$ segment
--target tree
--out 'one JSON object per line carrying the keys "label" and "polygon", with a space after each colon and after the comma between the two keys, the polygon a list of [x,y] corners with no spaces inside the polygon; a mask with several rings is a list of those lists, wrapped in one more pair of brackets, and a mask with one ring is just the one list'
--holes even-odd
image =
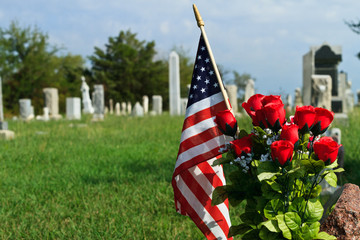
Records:
{"label": "tree", "polygon": [[156,54],[154,41],[147,42],[138,40],[135,34],[129,30],[125,32],[121,30],[117,37],[109,37],[108,42],[105,46],[104,50],[95,46],[95,51],[93,55],[89,57],[92,65],[92,78],[89,80],[93,83],[103,84],[106,92],[106,100],[111,99],[115,101],[129,101],[133,103],[141,100],[143,95],[162,95],[165,108],[168,103],[168,76],[165,62],[160,60],[155,61],[154,57]]}
{"label": "tree", "polygon": [[[356,23],[357,22],[352,21],[348,22],[349,21],[345,21],[345,23],[351,30],[357,34],[360,34],[360,21]],[[357,55],[357,56],[360,60],[360,51]]]}
{"label": "tree", "polygon": [[[80,78],[83,62],[82,57],[69,55],[65,56],[56,56],[60,49],[49,44],[48,36],[40,31],[37,27],[33,28],[29,27],[21,28],[17,22],[12,22],[8,29],[0,29],[0,74],[3,79],[3,87],[4,107],[15,113],[18,108],[18,100],[21,98],[30,98],[34,107],[36,112],[42,113],[42,109],[44,105],[42,89],[48,87],[64,87],[71,83],[74,73],[79,80],[79,89],[81,83]],[[59,92],[64,94],[60,96],[60,104],[65,102],[64,90],[60,88]]]}

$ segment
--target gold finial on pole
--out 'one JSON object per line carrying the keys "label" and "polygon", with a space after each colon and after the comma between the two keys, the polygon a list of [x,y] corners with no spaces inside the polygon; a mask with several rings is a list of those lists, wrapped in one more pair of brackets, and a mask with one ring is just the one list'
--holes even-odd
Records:
{"label": "gold finial on pole", "polygon": [[193,4],[193,8],[194,12],[198,27],[204,26],[204,22],[201,17],[199,12],[195,4]]}

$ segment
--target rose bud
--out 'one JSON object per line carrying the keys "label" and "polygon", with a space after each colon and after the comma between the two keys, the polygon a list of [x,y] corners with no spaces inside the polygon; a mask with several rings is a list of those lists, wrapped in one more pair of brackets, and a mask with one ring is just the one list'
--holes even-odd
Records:
{"label": "rose bud", "polygon": [[237,121],[234,116],[232,112],[229,110],[223,110],[225,111],[221,111],[216,114],[215,122],[220,130],[223,134],[229,136],[233,136],[236,134],[237,130]]}
{"label": "rose bud", "polygon": [[230,142],[231,145],[233,149],[234,149],[237,156],[242,156],[240,155],[251,153],[252,146],[252,136],[255,134],[250,134],[248,135]]}
{"label": "rose bud", "polygon": [[249,98],[247,102],[243,102],[242,105],[242,106],[246,111],[251,118],[255,117],[255,111],[261,109],[263,105],[261,102],[262,100],[265,96],[261,94],[255,94]]}
{"label": "rose bud", "polygon": [[296,109],[294,117],[294,123],[298,125],[299,126],[299,130],[302,134],[303,133],[309,132],[310,129],[313,125],[315,118],[315,109],[314,107],[309,105],[310,106],[301,106],[303,107],[296,106]]}
{"label": "rose bud", "polygon": [[284,124],[286,122],[284,104],[270,103],[269,103],[261,109],[261,111],[265,118],[267,123],[268,127],[269,128],[275,132],[278,132]]}
{"label": "rose bud", "polygon": [[285,124],[282,128],[281,134],[280,135],[280,139],[283,140],[287,140],[289,141],[295,146],[299,139],[299,136],[298,131],[299,127],[297,125],[293,124]]}
{"label": "rose bud", "polygon": [[275,95],[267,95],[269,96],[265,96],[261,101],[262,105],[265,106],[268,104],[273,103],[279,104],[283,104],[282,99],[281,101],[281,96]]}
{"label": "rose bud", "polygon": [[274,162],[280,164],[280,166],[284,166],[291,162],[293,154],[294,146],[290,141],[286,140],[280,140],[273,142],[270,147],[271,149],[271,156]]}
{"label": "rose bud", "polygon": [[315,108],[315,117],[314,124],[311,129],[312,133],[316,136],[321,134],[325,132],[326,131],[333,120],[334,118],[334,114],[333,112],[323,108]]}
{"label": "rose bud", "polygon": [[341,143],[340,145],[330,137],[323,137],[314,143],[313,148],[315,155],[321,160],[327,164],[331,164],[332,163],[337,159],[338,151],[341,146]]}

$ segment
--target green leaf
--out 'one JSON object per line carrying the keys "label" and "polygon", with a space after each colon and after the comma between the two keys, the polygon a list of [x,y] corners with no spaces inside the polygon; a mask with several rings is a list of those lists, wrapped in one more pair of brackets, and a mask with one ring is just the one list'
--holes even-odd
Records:
{"label": "green leaf", "polygon": [[312,191],[310,197],[310,198],[314,198],[318,197],[321,193],[322,189],[321,185],[317,185]]}
{"label": "green leaf", "polygon": [[300,230],[301,234],[301,236],[302,236],[304,240],[312,240],[311,231],[310,233],[309,226],[305,223],[304,223]]}
{"label": "green leaf", "polygon": [[270,161],[267,161],[263,162],[259,162],[259,167],[258,165],[257,172],[258,174],[266,172],[270,172],[274,173],[279,172],[279,168],[273,163],[275,162]]}
{"label": "green leaf", "polygon": [[264,209],[264,216],[268,219],[274,219],[278,214],[282,214],[284,211],[284,204],[281,200],[277,199],[272,199],[274,200],[269,201],[266,205]]}
{"label": "green leaf", "polygon": [[281,187],[283,187],[278,183],[274,181],[268,183],[273,190],[277,192],[280,192],[281,191]]}
{"label": "green leaf", "polygon": [[227,186],[219,186],[217,187],[216,187],[212,194],[212,198],[211,205],[214,206],[223,203],[228,197]]}
{"label": "green leaf", "polygon": [[312,239],[314,239],[317,235],[320,229],[320,222],[315,222],[313,223],[309,226],[309,230],[311,238]]}
{"label": "green leaf", "polygon": [[229,230],[228,236],[229,238],[240,234],[240,235],[244,234],[250,230],[254,229],[248,225],[244,223],[243,223],[239,225],[232,225]]}
{"label": "green leaf", "polygon": [[319,232],[316,237],[316,239],[323,240],[335,240],[338,239],[334,236],[327,234],[329,233],[323,232]]}
{"label": "green leaf", "polygon": [[280,228],[278,226],[277,220],[270,220],[266,221],[263,225],[264,226],[271,232],[277,232],[275,233],[281,232]]}
{"label": "green leaf", "polygon": [[326,176],[325,174],[325,179],[329,184],[329,185],[333,187],[337,187],[337,177],[335,173],[333,172],[335,171],[329,171],[329,172]]}
{"label": "green leaf", "polygon": [[255,212],[246,212],[240,215],[240,219],[241,219],[243,223],[245,223],[250,226],[254,228],[256,228],[258,224],[260,224],[263,220],[262,216],[259,213]]}
{"label": "green leaf", "polygon": [[218,159],[217,159],[213,162],[212,166],[215,166],[223,164],[229,163],[232,161],[230,160],[232,159],[223,157]]}
{"label": "green leaf", "polygon": [[333,172],[337,172],[338,173],[346,171],[342,168],[336,168],[338,169],[334,169]]}
{"label": "green leaf", "polygon": [[279,173],[268,172],[264,172],[258,175],[258,177],[259,181],[268,180],[274,177],[275,176],[281,174]]}
{"label": "green leaf", "polygon": [[312,173],[314,174],[318,173],[323,169],[325,168],[325,163],[323,161],[319,160],[311,159],[311,158],[309,159],[301,160],[301,163],[305,168],[308,173]]}
{"label": "green leaf", "polygon": [[290,230],[286,224],[284,218],[284,214],[279,214],[281,215],[277,215],[276,218],[278,221],[278,225],[281,230],[284,237],[284,238],[288,239],[292,239],[291,231]]}
{"label": "green leaf", "polygon": [[338,167],[338,165],[337,160],[335,161],[331,164],[325,167],[328,169],[333,169],[337,167]]}
{"label": "green leaf", "polygon": [[303,212],[304,211],[306,202],[303,197],[299,197],[295,198],[289,207],[288,211],[295,212],[299,214]]}
{"label": "green leaf", "polygon": [[284,219],[286,224],[290,230],[295,231],[299,230],[301,223],[301,219],[299,215],[297,213],[293,212],[286,212],[284,216],[285,216]]}
{"label": "green leaf", "polygon": [[241,239],[244,240],[250,240],[259,239],[259,234],[260,230],[256,229],[254,229],[248,232],[243,236],[242,237]]}
{"label": "green leaf", "polygon": [[249,134],[243,129],[241,130],[240,131],[238,137],[238,139],[242,139],[241,138],[246,136]]}
{"label": "green leaf", "polygon": [[[268,230],[267,228],[263,227],[260,230],[260,231],[259,235],[260,239],[265,240],[277,240],[282,238],[280,237],[278,232],[273,232]],[[280,228],[279,231],[280,232],[281,232]]]}
{"label": "green leaf", "polygon": [[318,199],[309,199],[306,210],[304,215],[306,222],[310,223],[315,222],[320,220],[323,214],[324,209],[321,203]]}

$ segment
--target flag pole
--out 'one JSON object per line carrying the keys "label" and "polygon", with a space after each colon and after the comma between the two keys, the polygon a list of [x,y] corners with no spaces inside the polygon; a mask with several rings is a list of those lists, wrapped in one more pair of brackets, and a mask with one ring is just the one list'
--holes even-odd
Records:
{"label": "flag pole", "polygon": [[194,12],[198,27],[199,27],[202,33],[203,38],[209,53],[210,58],[213,65],[214,70],[220,87],[222,94],[225,100],[226,106],[228,110],[231,110],[231,106],[230,105],[228,96],[223,84],[223,83],[214,58],[209,42],[204,28],[204,22],[201,17],[199,12],[195,4],[193,4],[193,8]]}

